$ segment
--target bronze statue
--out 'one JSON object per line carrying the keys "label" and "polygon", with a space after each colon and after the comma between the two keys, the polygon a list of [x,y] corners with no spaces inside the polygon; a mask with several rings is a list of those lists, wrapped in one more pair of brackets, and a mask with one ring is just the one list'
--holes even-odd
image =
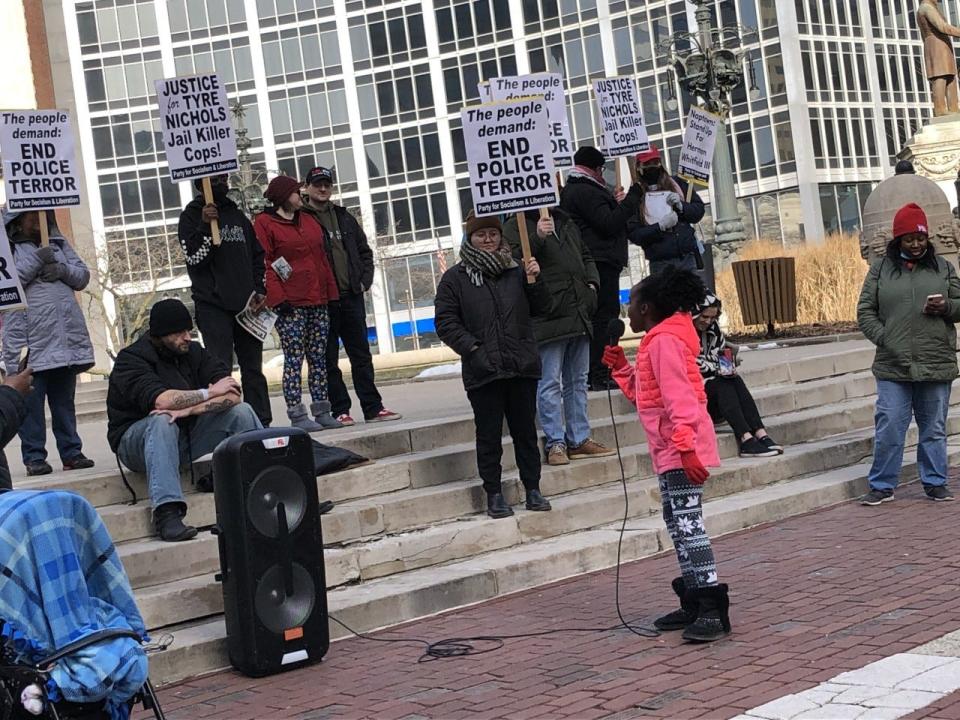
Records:
{"label": "bronze statue", "polygon": [[922,0],[917,13],[917,20],[924,48],[926,74],[930,83],[935,117],[960,112],[960,103],[958,97],[957,64],[952,45],[951,37],[960,37],[960,28],[951,25],[944,16],[939,0]]}

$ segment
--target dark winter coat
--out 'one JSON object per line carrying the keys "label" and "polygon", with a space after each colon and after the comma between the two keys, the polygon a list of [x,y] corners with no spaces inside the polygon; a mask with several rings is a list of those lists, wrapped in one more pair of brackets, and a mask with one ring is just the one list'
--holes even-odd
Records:
{"label": "dark winter coat", "polygon": [[[544,239],[539,238],[536,229],[539,214],[536,210],[525,214],[532,253],[541,267],[540,281],[545,285],[552,299],[552,313],[534,318],[535,336],[539,344],[592,334],[592,318],[597,306],[597,289],[599,285],[599,276],[593,259],[582,240],[578,225],[563,210],[554,210],[552,214],[556,232]],[[510,244],[516,258],[521,258],[522,254],[516,215],[512,215],[503,227],[503,235]]]}
{"label": "dark winter coat", "polygon": [[3,449],[17,433],[26,415],[26,404],[22,395],[11,387],[0,384],[0,490],[7,489],[12,489],[12,478]]}
{"label": "dark winter coat", "polygon": [[[877,348],[872,370],[879,380],[949,382],[958,377],[957,346],[955,323],[960,321],[960,279],[951,264],[941,257],[933,256],[934,265],[930,267],[918,263],[912,271],[893,259],[885,257],[874,262],[865,279],[857,307],[858,324],[862,332]],[[941,293],[946,301],[946,316],[927,315],[922,312],[927,296]]]}
{"label": "dark winter coat", "polygon": [[520,267],[510,268],[497,278],[485,278],[482,287],[473,286],[462,263],[458,263],[444,274],[439,283],[435,300],[435,323],[438,337],[462,358],[462,376],[465,389],[470,391],[497,380],[516,378],[540,379],[541,367],[531,316],[550,313],[551,298],[542,280],[530,285]]}
{"label": "dark winter coat", "polygon": [[[109,379],[107,400],[108,426],[108,443],[115,453],[128,427],[151,414],[159,395],[168,390],[195,390],[205,388],[230,374],[228,369],[211,355],[198,343],[192,341],[186,355],[176,355],[163,348],[156,348],[148,334],[144,334],[136,342],[119,352]],[[191,417],[177,422],[191,421]]]}
{"label": "dark winter coat", "polygon": [[[349,263],[348,269],[350,285],[350,291],[355,294],[360,294],[366,291],[371,287],[374,277],[374,261],[373,254],[364,231],[354,216],[343,207],[334,204],[333,208],[337,219],[343,245],[348,257]],[[328,261],[333,268],[333,257],[328,244],[327,249]],[[303,209],[316,217],[314,210],[305,202]]]}
{"label": "dark winter coat", "polygon": [[688,183],[678,177],[673,177],[681,191],[683,209],[678,215],[678,222],[676,226],[666,231],[662,231],[658,224],[647,225],[643,216],[642,205],[631,223],[628,238],[630,242],[641,247],[648,262],[679,260],[697,251],[698,247],[695,230],[692,226],[701,221],[705,214],[705,206],[700,196],[694,192],[689,203],[685,202]]}
{"label": "dark winter coat", "polygon": [[195,303],[207,303],[234,313],[243,310],[252,292],[265,293],[264,266],[264,252],[256,237],[251,222],[231,199],[217,203],[221,244],[213,246],[210,224],[202,222],[202,209],[206,203],[200,195],[186,206],[181,214],[178,226],[178,235],[192,286],[192,296]]}
{"label": "dark winter coat", "polygon": [[[335,276],[329,263],[326,247],[326,231],[312,215],[298,211],[290,221],[282,217],[273,208],[257,216],[254,226],[257,237],[265,252],[267,303],[271,308],[286,302],[294,306],[312,306],[325,305],[340,298]],[[281,256],[292,266],[292,272],[288,280],[282,280],[271,265]]]}
{"label": "dark winter coat", "polygon": [[561,193],[560,207],[574,219],[580,229],[583,240],[596,264],[601,263],[622,269],[628,264],[627,237],[628,225],[635,217],[640,206],[640,191],[638,186],[634,185],[621,203],[617,202],[613,194],[606,188],[586,177],[570,176]]}

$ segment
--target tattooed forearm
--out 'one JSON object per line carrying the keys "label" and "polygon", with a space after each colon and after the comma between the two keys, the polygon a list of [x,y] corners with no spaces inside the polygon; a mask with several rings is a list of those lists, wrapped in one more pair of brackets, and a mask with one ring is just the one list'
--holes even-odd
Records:
{"label": "tattooed forearm", "polygon": [[168,409],[175,410],[185,409],[199,404],[204,401],[203,393],[199,390],[195,391],[186,391],[178,393],[171,398]]}
{"label": "tattooed forearm", "polygon": [[238,402],[228,396],[213,400],[207,402],[203,408],[204,412],[220,412],[229,409],[235,405]]}

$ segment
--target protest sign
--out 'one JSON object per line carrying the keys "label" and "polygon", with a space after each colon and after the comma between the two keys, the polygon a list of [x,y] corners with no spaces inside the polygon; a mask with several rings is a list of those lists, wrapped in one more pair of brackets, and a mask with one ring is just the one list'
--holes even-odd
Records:
{"label": "protest sign", "polygon": [[0,112],[0,148],[3,158],[3,170],[8,210],[43,210],[80,205],[79,175],[75,159],[75,140],[69,113],[64,110],[11,110]]}
{"label": "protest sign", "polygon": [[632,155],[649,149],[649,141],[643,118],[636,84],[633,78],[617,77],[597,80],[593,84],[595,97],[600,115],[602,132],[607,157],[617,157]]}
{"label": "protest sign", "polygon": [[689,111],[684,139],[677,170],[677,175],[692,184],[708,187],[717,135],[718,126],[721,121],[721,117],[693,105]]}
{"label": "protest sign", "polygon": [[548,119],[545,100],[541,98],[526,98],[521,100],[489,104],[462,110],[461,115],[475,214],[479,217],[555,206],[558,201],[554,181],[554,164],[548,130]]}
{"label": "protest sign", "polygon": [[539,73],[523,76],[494,78],[488,82],[492,101],[505,101],[534,96],[543,96],[546,103],[549,125],[549,130],[555,166],[560,167],[571,167],[573,163],[573,146],[567,112],[562,76],[558,73]]}
{"label": "protest sign", "polygon": [[264,306],[257,313],[252,309],[254,300],[257,293],[252,292],[243,310],[235,316],[238,323],[242,328],[263,343],[274,328],[278,316],[276,312]]}
{"label": "protest sign", "polygon": [[491,102],[491,89],[490,82],[486,81],[480,81],[477,86],[479,96],[481,103],[487,103]]}
{"label": "protest sign", "polygon": [[[19,279],[19,275],[14,264],[11,244],[7,237],[5,227],[0,222],[0,311],[23,309],[27,307],[26,298]],[[9,373],[17,370],[8,368]],[[42,218],[45,213],[41,213]]]}

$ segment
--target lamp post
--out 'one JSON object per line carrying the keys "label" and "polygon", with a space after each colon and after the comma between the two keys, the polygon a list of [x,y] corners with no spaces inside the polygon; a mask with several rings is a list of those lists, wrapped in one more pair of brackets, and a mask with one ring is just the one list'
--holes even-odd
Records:
{"label": "lamp post", "polygon": [[265,209],[267,202],[262,194],[268,183],[268,174],[264,171],[253,168],[249,153],[252,142],[248,136],[248,131],[244,124],[245,106],[238,100],[231,108],[231,112],[236,121],[236,138],[238,170],[229,176],[230,196],[249,218]]}
{"label": "lamp post", "polygon": [[690,0],[696,7],[697,32],[680,32],[667,38],[657,46],[665,54],[670,67],[667,108],[675,110],[678,105],[674,92],[673,72],[691,95],[702,103],[704,108],[724,118],[718,125],[712,169],[712,178],[714,205],[713,210],[715,236],[712,242],[706,242],[705,268],[706,280],[711,289],[715,287],[712,246],[745,241],[746,236],[737,206],[733,169],[727,137],[725,120],[730,110],[729,93],[743,81],[743,60],[748,59],[751,98],[759,97],[750,52],[742,47],[745,38],[756,35],[755,29],[738,26],[713,27],[711,6],[713,0]]}

